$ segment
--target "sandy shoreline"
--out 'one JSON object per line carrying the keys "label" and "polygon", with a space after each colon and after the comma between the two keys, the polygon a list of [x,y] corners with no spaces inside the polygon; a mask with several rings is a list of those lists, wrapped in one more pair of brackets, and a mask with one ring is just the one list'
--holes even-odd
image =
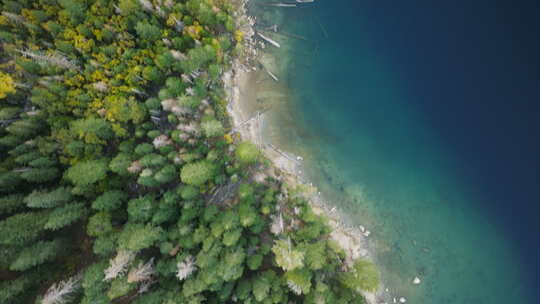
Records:
{"label": "sandy shoreline", "polygon": [[[263,152],[266,158],[270,160],[278,173],[278,178],[283,178],[289,185],[305,185],[308,190],[306,196],[316,214],[322,215],[328,219],[328,223],[332,229],[331,237],[347,252],[348,261],[351,265],[354,260],[360,258],[373,259],[366,239],[370,233],[365,227],[344,227],[339,213],[336,208],[323,201],[317,189],[307,184],[307,178],[302,173],[302,158],[280,150],[276,147],[270,148],[271,144],[262,135],[262,126],[265,118],[251,115],[250,102],[254,89],[249,87],[250,79],[256,71],[247,69],[236,61],[232,69],[226,77],[226,89],[229,95],[228,111],[232,121],[234,130],[238,132],[243,140],[247,140],[257,144]],[[385,288],[382,284],[376,293],[362,293],[370,304],[384,303],[384,292]]]}
{"label": "sandy shoreline", "polygon": [[[272,120],[267,118],[264,107],[258,104],[258,95],[263,91],[279,97],[280,92],[287,89],[270,75],[266,69],[270,65],[264,63],[276,64],[275,60],[269,52],[263,52],[264,45],[261,49],[261,42],[256,40],[254,28],[256,19],[247,15],[244,0],[240,0],[236,24],[244,34],[244,54],[234,59],[231,69],[224,74],[223,79],[228,101],[227,109],[232,123],[233,132],[239,134],[242,140],[247,140],[256,144],[261,150],[266,158],[271,161],[272,167],[269,173],[293,186],[301,185],[307,190],[305,194],[315,213],[326,217],[332,229],[331,237],[346,251],[348,258],[346,262],[352,265],[353,261],[359,258],[364,258],[375,261],[375,257],[372,253],[368,243],[368,238],[371,232],[362,226],[356,226],[346,225],[346,215],[341,213],[335,206],[324,201],[321,194],[309,181],[308,177],[304,174],[302,157],[281,150],[272,144],[264,130],[266,124],[273,124]],[[390,294],[388,288],[381,282],[379,290],[373,293],[362,292],[369,304],[399,302],[399,297]],[[282,102],[287,108],[287,99]]]}
{"label": "sandy shoreline", "polygon": [[[263,152],[264,156],[272,162],[273,167],[272,174],[292,185],[304,185],[307,190],[306,197],[310,202],[315,213],[325,216],[333,231],[330,236],[346,251],[348,258],[347,263],[351,263],[358,258],[374,259],[369,249],[367,241],[370,231],[362,226],[353,226],[345,227],[344,222],[335,207],[323,201],[321,194],[317,189],[309,185],[307,178],[302,172],[303,158],[281,150],[270,143],[263,133],[264,122],[270,123],[265,118],[265,112],[258,109],[255,103],[257,98],[257,92],[260,86],[259,78],[263,77],[266,72],[256,68],[253,62],[260,62],[261,52],[255,46],[253,26],[254,20],[246,16],[246,12],[242,5],[238,19],[241,29],[246,35],[246,58],[236,58],[232,64],[232,68],[224,74],[223,79],[228,98],[228,104],[227,108],[232,122],[233,132],[238,133],[242,139],[255,143]],[[370,304],[384,303],[390,299],[382,283],[376,293],[362,293]]]}

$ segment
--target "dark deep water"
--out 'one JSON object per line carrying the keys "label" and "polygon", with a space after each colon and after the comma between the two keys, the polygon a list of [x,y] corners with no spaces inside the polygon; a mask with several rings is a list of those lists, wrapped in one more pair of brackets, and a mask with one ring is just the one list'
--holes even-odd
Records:
{"label": "dark deep water", "polygon": [[494,216],[518,250],[531,281],[530,288],[540,297],[540,224],[539,217],[540,161],[540,19],[538,15],[540,4],[536,1],[451,1],[364,1],[360,5],[367,23],[376,24],[378,33],[371,37],[376,48],[399,76],[399,81],[406,84],[420,109],[426,114],[433,129],[458,158],[470,180],[465,181],[484,195],[481,207],[486,216]]}
{"label": "dark deep water", "polygon": [[[430,1],[318,0],[299,9],[287,9],[281,29],[317,40],[316,52],[310,44],[297,43],[287,78],[296,97],[295,105],[299,114],[297,127],[303,133],[295,144],[308,146],[319,155],[314,166],[316,184],[328,183],[359,199],[358,213],[371,219],[387,281],[394,283],[418,273],[426,277],[419,295],[403,292],[419,303],[534,303],[540,296],[540,204],[540,118],[540,31],[539,4],[534,1]],[[402,277],[389,274],[398,271]],[[421,251],[420,245],[431,250]]]}

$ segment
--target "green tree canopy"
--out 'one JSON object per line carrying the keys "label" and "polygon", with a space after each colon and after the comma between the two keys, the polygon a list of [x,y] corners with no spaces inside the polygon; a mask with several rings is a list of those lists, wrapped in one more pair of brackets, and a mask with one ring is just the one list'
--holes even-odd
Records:
{"label": "green tree canopy", "polygon": [[35,208],[52,208],[68,202],[72,197],[71,193],[71,189],[66,187],[60,187],[52,191],[42,190],[34,190],[30,195],[26,196],[24,200],[28,207]]}
{"label": "green tree canopy", "polygon": [[77,120],[72,123],[71,130],[77,137],[83,140],[87,143],[100,144],[104,144],[106,140],[113,138],[114,134],[111,127],[109,123],[102,119],[98,118],[87,118]]}
{"label": "green tree canopy", "polygon": [[65,177],[74,184],[78,186],[84,186],[88,185],[93,184],[105,178],[107,174],[107,161],[103,159],[99,160],[92,160],[79,162],[68,169],[65,174]]}
{"label": "green tree canopy", "polygon": [[61,240],[54,240],[52,241],[41,241],[29,247],[24,248],[20,253],[16,259],[10,266],[10,270],[17,271],[22,271],[51,260],[55,258],[59,254],[63,248]]}
{"label": "green tree canopy", "polygon": [[27,213],[20,213],[9,217],[1,221],[0,222],[0,244],[5,245],[23,245],[36,239],[44,229],[44,226],[48,219],[45,213],[41,212],[31,212]]}
{"label": "green tree canopy", "polygon": [[378,271],[376,267],[373,263],[362,259],[358,259],[354,264],[351,270],[347,272],[341,273],[340,279],[343,284],[347,287],[353,290],[360,290],[372,292],[377,290],[379,285],[379,275]]}
{"label": "green tree canopy", "polygon": [[208,137],[212,137],[223,136],[225,132],[223,125],[217,120],[213,119],[204,122],[200,125],[203,130],[204,134]]}
{"label": "green tree canopy", "polygon": [[53,210],[49,215],[48,221],[45,225],[45,229],[57,230],[71,224],[85,215],[87,210],[84,203],[73,203],[62,207],[58,207]]}
{"label": "green tree canopy", "polygon": [[180,176],[183,183],[196,186],[201,185],[211,179],[214,175],[215,170],[215,166],[211,162],[204,160],[199,161],[192,163],[188,163],[182,167]]}
{"label": "green tree canopy", "polygon": [[236,147],[235,156],[239,163],[246,165],[251,164],[255,162],[259,159],[260,155],[259,151],[255,145],[249,142],[242,142]]}
{"label": "green tree canopy", "polygon": [[119,190],[111,190],[105,192],[101,195],[97,197],[95,201],[92,204],[92,208],[97,210],[106,211],[110,211],[118,209],[127,198],[127,194]]}

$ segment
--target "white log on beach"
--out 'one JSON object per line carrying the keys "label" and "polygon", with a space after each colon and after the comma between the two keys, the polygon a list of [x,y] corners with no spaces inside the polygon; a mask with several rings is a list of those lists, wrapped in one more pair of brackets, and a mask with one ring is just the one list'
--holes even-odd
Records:
{"label": "white log on beach", "polygon": [[[269,143],[268,146],[279,154],[283,156],[285,158],[293,162],[298,163],[294,158],[292,158],[289,156],[284,152],[280,150],[272,144]],[[301,173],[301,171],[298,172]]]}
{"label": "white log on beach", "polygon": [[258,128],[259,144],[259,148],[263,148],[262,147],[264,143],[263,140],[262,131],[261,114],[261,112],[257,112],[257,120]]}
{"label": "white log on beach", "polygon": [[246,120],[242,122],[232,129],[231,132],[232,133],[238,132],[239,129],[245,125],[251,122],[251,121],[258,120],[260,121],[260,118],[262,114],[263,114],[271,108],[266,108],[261,111],[257,111],[253,116]]}
{"label": "white log on beach", "polygon": [[281,7],[297,7],[297,5],[293,3],[271,3],[269,4],[268,5],[268,6]]}
{"label": "white log on beach", "polygon": [[276,82],[280,82],[279,81],[278,77],[271,72],[267,69],[265,69],[266,71],[272,79],[274,79]]}
{"label": "white log on beach", "polygon": [[296,0],[297,3],[311,3],[315,2],[315,0]]}
{"label": "white log on beach", "polygon": [[279,48],[281,47],[279,43],[267,37],[259,32],[257,34],[263,39],[273,45]]}

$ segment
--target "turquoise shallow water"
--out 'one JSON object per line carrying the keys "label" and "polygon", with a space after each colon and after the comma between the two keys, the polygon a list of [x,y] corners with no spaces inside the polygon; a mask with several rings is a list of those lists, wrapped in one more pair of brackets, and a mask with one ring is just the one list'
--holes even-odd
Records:
{"label": "turquoise shallow water", "polygon": [[[345,211],[353,222],[364,225],[373,232],[370,237],[385,283],[395,295],[405,296],[413,303],[532,303],[530,277],[511,234],[489,207],[489,195],[479,189],[475,177],[470,174],[470,164],[457,154],[449,141],[436,127],[432,117],[421,102],[424,92],[411,90],[409,79],[404,78],[400,60],[421,60],[425,49],[409,50],[415,47],[402,40],[399,45],[410,53],[417,52],[416,57],[399,57],[398,62],[390,60],[388,54],[400,52],[394,49],[381,52],[380,41],[396,39],[391,32],[379,30],[378,25],[394,21],[369,18],[373,3],[363,4],[351,0],[321,1],[300,8],[278,9],[284,17],[278,24],[282,33],[300,35],[306,39],[288,39],[294,45],[289,66],[280,78],[289,85],[289,106],[294,115],[282,129],[281,147],[299,153],[307,150],[306,167],[311,180],[325,193],[325,197]],[[422,284],[414,287],[411,282],[414,276],[422,277]],[[438,89],[431,87],[424,93],[433,98],[438,95],[428,91]],[[431,76],[443,78],[434,70]],[[408,66],[410,75],[415,72]],[[267,13],[275,9],[265,8]]]}

